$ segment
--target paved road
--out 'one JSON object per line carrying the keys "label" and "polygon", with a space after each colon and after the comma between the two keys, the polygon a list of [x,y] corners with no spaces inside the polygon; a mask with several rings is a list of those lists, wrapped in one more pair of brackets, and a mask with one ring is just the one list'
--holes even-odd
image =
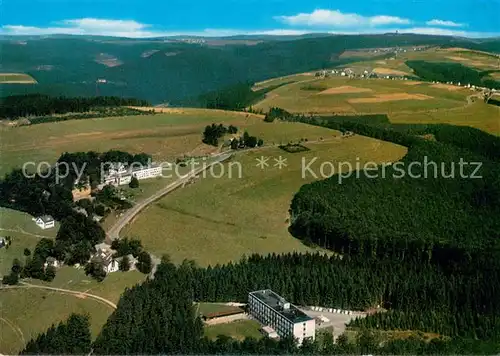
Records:
{"label": "paved road", "polygon": [[[192,178],[213,166],[213,165],[224,161],[228,159],[232,156],[232,153],[222,153],[214,156],[214,161],[200,167],[191,171],[187,174],[177,179],[177,180],[163,188],[148,198],[140,202],[125,212],[113,226],[107,231],[107,238],[112,241],[120,238],[120,232],[127,224],[145,208],[150,204],[185,184]],[[161,259],[150,253],[153,267],[150,273],[150,278],[154,278],[157,266],[161,261]]]}
{"label": "paved road", "polygon": [[118,239],[121,231],[137,214],[150,204],[176,189],[189,181],[190,179],[208,169],[213,165],[224,161],[230,158],[232,156],[231,152],[217,155],[214,161],[190,172],[157,192],[145,200],[141,201],[123,214],[120,218],[108,231],[107,235],[110,240]]}
{"label": "paved road", "polygon": [[20,282],[22,285],[0,287],[0,289],[28,289],[32,288],[49,290],[58,292],[60,293],[73,295],[77,297],[84,297],[98,301],[108,305],[109,306],[114,309],[116,309],[117,305],[109,300],[99,296],[85,292],[66,289],[46,286],[42,285],[37,285],[24,282]]}

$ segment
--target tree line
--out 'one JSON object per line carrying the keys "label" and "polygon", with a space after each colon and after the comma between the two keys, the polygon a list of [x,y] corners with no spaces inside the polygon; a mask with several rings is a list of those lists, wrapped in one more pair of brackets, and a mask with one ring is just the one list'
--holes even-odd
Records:
{"label": "tree line", "polygon": [[[297,305],[319,305],[336,308],[362,310],[380,305],[394,312],[377,314],[352,325],[369,329],[375,327],[379,318],[386,318],[382,329],[416,330],[432,332],[455,339],[481,340],[486,343],[500,338],[499,314],[498,294],[499,268],[494,267],[481,271],[469,271],[461,274],[415,259],[400,261],[389,258],[385,259],[346,255],[342,258],[320,254],[295,254],[262,256],[253,255],[237,263],[201,268],[187,262],[175,267],[165,259],[158,268],[154,279],[130,290],[125,293],[114,316],[109,319],[97,341],[102,353],[122,353],[130,346],[130,352],[151,353],[151,349],[144,349],[139,344],[140,337],[147,335],[156,341],[163,340],[168,327],[156,323],[168,322],[168,318],[161,310],[168,310],[167,301],[159,301],[165,294],[172,293],[177,304],[180,293],[191,302],[196,301],[224,302],[231,301],[246,302],[249,291],[270,288]],[[151,340],[147,342],[159,346],[154,352],[170,352],[168,341],[158,344]],[[188,325],[197,325],[190,315],[186,319]],[[115,339],[122,336],[129,344],[123,345]],[[184,333],[177,332],[171,336],[176,338]],[[188,348],[181,352],[186,353],[194,349]],[[181,343],[177,339],[174,344]]]}
{"label": "tree line", "polygon": [[[230,125],[227,127],[221,124],[217,125],[213,124],[211,125],[207,125],[203,133],[203,137],[202,142],[217,147],[219,144],[219,139],[224,137],[227,134],[235,135],[238,131],[238,128],[232,125]],[[232,137],[230,141],[230,145],[231,149],[251,148],[264,145],[264,141],[258,137],[250,135],[246,130],[242,136],[238,137]]]}
{"label": "tree line", "polygon": [[410,60],[405,62],[414,72],[418,77],[430,81],[461,83],[463,85],[469,84],[479,86],[486,86],[491,89],[500,89],[500,82],[487,77],[488,73],[475,70],[460,63],[440,62],[431,62],[420,60]]}
{"label": "tree line", "polygon": [[[500,328],[498,316],[499,307],[499,268],[460,274],[414,259],[399,261],[389,258],[372,258],[345,255],[342,259],[334,255],[293,253],[282,255],[253,255],[238,262],[202,268],[188,261],[176,266],[164,256],[153,279],[125,291],[120,300],[117,308],[104,326],[92,347],[95,354],[235,354],[291,354],[369,354],[445,354],[449,353],[470,354],[499,353]],[[316,342],[306,341],[300,348],[291,340],[284,339],[280,341],[247,339],[240,341],[222,336],[212,341],[203,337],[203,325],[193,306],[194,301],[226,302],[231,301],[247,302],[248,291],[270,288],[297,305],[317,305],[346,309],[363,309],[379,305],[390,310],[351,322],[350,327],[358,331],[355,341],[342,336],[334,343],[330,337],[318,338]],[[388,340],[373,329],[394,330],[414,330],[414,337],[400,340]],[[442,335],[429,342],[418,337],[417,331],[435,333]]]}
{"label": "tree line", "polygon": [[0,105],[0,117],[13,119],[21,117],[36,116],[44,116],[57,114],[74,113],[81,113],[88,112],[96,108],[128,106],[151,106],[147,101],[131,98],[124,98],[112,96],[80,97],[69,97],[59,96],[55,97],[41,94],[27,94],[25,95],[13,95],[2,98]]}
{"label": "tree line", "polygon": [[[390,255],[399,259],[409,254],[418,255],[421,259],[449,265],[482,261],[494,260],[500,250],[500,222],[497,217],[500,212],[499,152],[500,139],[475,129],[440,125],[407,126],[389,125],[368,125],[349,122],[337,122],[334,117],[328,119],[304,119],[304,121],[336,129],[346,129],[369,136],[407,146],[409,151],[400,163],[407,166],[414,162],[434,161],[438,169],[437,176],[433,176],[435,168],[431,165],[426,179],[423,165],[414,169],[412,174],[422,177],[416,178],[407,174],[399,179],[393,179],[396,164],[384,168],[386,178],[382,178],[382,168],[378,168],[378,179],[372,179],[362,174],[359,178],[351,177],[339,184],[336,176],[303,186],[294,197],[290,208],[292,233],[299,238],[342,253],[357,253],[365,255]],[[464,178],[459,172],[458,163],[461,159],[465,162],[480,162],[480,179]],[[464,165],[463,174],[471,178],[478,165]],[[431,132],[438,142],[429,141],[416,136]],[[451,165],[457,165],[455,174],[450,178]]]}

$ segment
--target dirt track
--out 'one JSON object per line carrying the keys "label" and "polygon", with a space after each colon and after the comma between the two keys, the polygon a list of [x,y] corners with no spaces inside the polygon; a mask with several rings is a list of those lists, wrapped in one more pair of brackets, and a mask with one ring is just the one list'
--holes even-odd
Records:
{"label": "dirt track", "polygon": [[109,306],[114,309],[116,309],[117,305],[109,300],[99,296],[92,294],[84,292],[71,290],[60,288],[52,287],[41,285],[37,285],[24,282],[20,282],[22,285],[0,287],[0,290],[13,289],[28,289],[32,288],[48,290],[58,292],[63,294],[72,295],[76,297],[82,298],[83,297],[91,299],[105,304]]}

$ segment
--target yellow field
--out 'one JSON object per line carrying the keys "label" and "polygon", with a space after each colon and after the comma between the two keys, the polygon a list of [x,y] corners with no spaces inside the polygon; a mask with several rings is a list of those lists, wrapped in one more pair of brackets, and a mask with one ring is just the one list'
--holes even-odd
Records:
{"label": "yellow field", "polygon": [[[302,158],[308,162],[316,156],[318,161],[312,166],[316,171],[320,168],[318,162],[355,162],[358,157],[360,162],[371,161],[380,163],[400,159],[406,152],[407,148],[361,136],[342,138],[337,131],[295,123],[276,122],[255,125],[250,131],[265,138],[274,136],[275,143],[291,141],[294,135],[297,142],[300,138],[307,139],[310,151],[292,154],[275,147],[269,147],[237,154],[230,163],[225,164],[225,175],[220,178],[212,177],[200,178],[195,183],[170,194],[148,208],[123,232],[123,236],[134,236],[140,238],[145,248],[157,255],[169,254],[174,262],[181,262],[185,259],[191,259],[204,266],[236,260],[242,256],[254,253],[266,254],[273,252],[280,253],[311,250],[288,233],[288,210],[291,199],[302,185],[315,179],[307,173],[302,179]],[[262,156],[269,157],[269,166],[263,170],[255,165]],[[275,165],[280,156],[287,160],[287,166],[280,169]],[[222,172],[217,169],[215,175]]]}
{"label": "yellow field", "polygon": [[0,73],[0,84],[36,84],[37,82],[35,79],[27,74],[19,73]]}
{"label": "yellow field", "polygon": [[374,72],[381,75],[400,75],[402,76],[411,74],[408,72],[410,71],[403,71],[395,69],[389,68],[379,67],[377,67],[373,69],[373,73]]}

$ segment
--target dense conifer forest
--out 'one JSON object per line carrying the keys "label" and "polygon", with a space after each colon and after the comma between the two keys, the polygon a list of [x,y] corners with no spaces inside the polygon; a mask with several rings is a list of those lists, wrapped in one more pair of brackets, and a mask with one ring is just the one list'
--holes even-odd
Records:
{"label": "dense conifer forest", "polygon": [[147,101],[130,98],[110,97],[103,96],[87,97],[65,97],[63,96],[55,97],[39,94],[28,94],[24,95],[14,95],[5,97],[0,100],[0,117],[13,119],[21,117],[36,116],[47,116],[56,114],[77,113],[83,113],[102,108],[128,106],[151,106]]}
{"label": "dense conifer forest", "polygon": [[83,315],[78,315],[72,314],[67,321],[59,323],[57,326],[53,325],[45,332],[29,342],[25,348],[20,354],[23,355],[60,355],[65,354],[78,355],[88,354],[91,350],[91,338],[89,318]]}
{"label": "dense conifer forest", "polygon": [[500,89],[500,82],[496,81],[491,78],[485,78],[489,73],[488,71],[482,72],[463,65],[459,63],[439,62],[431,62],[419,60],[411,60],[406,62],[409,67],[413,69],[414,73],[421,78],[425,80],[443,82],[452,82],[456,83],[460,82],[463,85],[469,84],[479,86],[486,86],[492,89]]}
{"label": "dense conifer forest", "polygon": [[[453,354],[494,354],[500,352],[500,213],[500,139],[475,129],[442,125],[391,125],[381,116],[371,125],[368,120],[342,117],[322,118],[291,116],[275,108],[275,118],[302,122],[365,135],[406,146],[409,152],[400,163],[432,161],[446,164],[445,175],[439,170],[437,177],[392,177],[398,172],[395,163],[386,167],[385,178],[369,179],[365,176],[346,178],[340,185],[336,176],[303,186],[292,200],[290,209],[292,234],[306,242],[334,251],[320,254],[252,255],[238,262],[201,268],[189,260],[177,266],[164,257],[153,279],[125,291],[115,310],[92,345],[82,336],[82,343],[66,345],[64,328],[52,328],[44,335],[30,343],[24,353],[44,353],[51,339],[55,340],[50,353],[64,353],[68,350],[93,348],[93,354]],[[313,305],[354,310],[377,309],[378,313],[353,321],[349,326],[357,331],[356,339],[349,341],[344,335],[335,344],[329,339],[306,343],[299,348],[290,340],[273,341],[266,339],[237,341],[223,336],[213,341],[203,338],[203,326],[192,302],[246,302],[248,292],[269,287],[297,305]],[[26,181],[12,173],[0,185],[0,202],[28,212],[42,212],[49,208],[45,199],[55,199],[49,206],[68,207],[68,187],[58,187],[38,178]],[[55,244],[74,247],[75,240],[83,235],[92,242],[102,234],[72,217],[64,216],[64,210],[57,215],[65,220]],[[462,172],[470,178],[449,177],[451,164],[461,162],[481,162],[480,172],[475,172],[476,166],[465,166]],[[386,340],[380,330],[413,331],[408,339]],[[103,156],[92,153],[92,160],[111,159],[129,160],[135,158],[125,153],[111,152]],[[63,156],[65,161],[86,161],[88,154]],[[433,333],[439,336],[429,342],[418,337],[419,332]],[[424,174],[423,168],[416,167],[412,174]],[[470,177],[474,172],[482,175],[478,180]]]}
{"label": "dense conifer forest", "polygon": [[[290,211],[292,220],[291,231],[299,238],[342,253],[389,256],[401,258],[409,254],[444,265],[490,261],[494,262],[500,251],[500,155],[500,139],[475,129],[440,125],[414,126],[368,125],[349,122],[338,122],[333,118],[319,123],[328,127],[353,131],[409,147],[408,153],[402,162],[385,167],[385,178],[372,179],[363,174],[345,179],[339,184],[336,176],[303,186],[293,199]],[[421,162],[422,166],[412,168],[413,178],[407,173],[403,178],[397,167],[408,167],[413,162]],[[432,134],[438,142],[432,142],[416,135]],[[435,165],[424,166],[426,161],[436,163],[438,175],[434,177]],[[472,163],[463,167],[463,172],[459,172],[459,162]],[[380,167],[377,172],[380,177],[384,176]],[[320,122],[312,119],[298,119],[308,121]],[[472,175],[479,165],[479,171]]]}
{"label": "dense conifer forest", "polygon": [[[93,345],[93,354],[196,354],[288,354],[292,353],[307,354],[315,353],[328,354],[431,354],[470,353],[491,354],[499,351],[499,321],[498,286],[491,282],[500,280],[498,270],[472,272],[461,275],[417,260],[407,259],[403,261],[346,255],[342,258],[320,254],[290,254],[262,256],[253,255],[237,263],[220,266],[201,268],[190,262],[175,266],[164,257],[154,279],[126,291]],[[354,321],[351,326],[358,330],[357,339],[349,341],[341,336],[335,344],[328,337],[313,343],[307,342],[298,349],[291,340],[273,341],[267,339],[238,341],[222,336],[213,342],[203,337],[201,318],[195,314],[194,301],[246,301],[248,291],[269,287],[298,304],[360,309],[379,304],[390,311]],[[407,339],[387,340],[375,329],[390,330],[410,330],[435,333],[442,336],[427,342],[415,335]]]}

